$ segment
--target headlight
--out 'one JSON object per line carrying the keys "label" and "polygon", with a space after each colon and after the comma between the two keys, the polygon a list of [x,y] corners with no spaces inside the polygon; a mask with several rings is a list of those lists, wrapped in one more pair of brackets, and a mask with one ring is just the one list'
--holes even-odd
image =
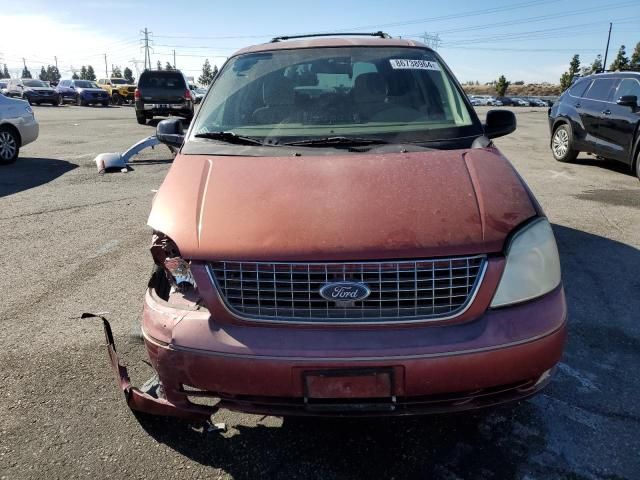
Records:
{"label": "headlight", "polygon": [[561,274],[559,258],[555,239],[550,225],[547,219],[541,218],[526,226],[514,236],[508,248],[505,269],[490,307],[498,307],[530,300],[545,294],[556,288],[560,284]]}
{"label": "headlight", "polygon": [[190,263],[182,258],[176,245],[170,238],[159,232],[155,232],[152,239],[151,253],[155,263],[166,271],[172,285],[179,290],[185,288],[197,286],[190,269]]}

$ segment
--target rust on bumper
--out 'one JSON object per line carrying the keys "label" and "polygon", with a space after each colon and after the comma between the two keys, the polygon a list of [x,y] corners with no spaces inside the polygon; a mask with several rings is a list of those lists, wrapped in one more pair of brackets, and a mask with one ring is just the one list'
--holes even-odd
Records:
{"label": "rust on bumper", "polygon": [[121,364],[118,357],[112,331],[108,320],[100,315],[89,313],[83,313],[80,318],[98,318],[102,320],[107,345],[107,349],[110,363],[116,375],[117,384],[124,394],[125,400],[130,409],[148,414],[179,417],[189,419],[206,420],[210,419],[211,415],[217,412],[218,408],[192,404],[185,400],[184,404],[171,403],[166,399],[155,397],[133,386],[126,367]]}

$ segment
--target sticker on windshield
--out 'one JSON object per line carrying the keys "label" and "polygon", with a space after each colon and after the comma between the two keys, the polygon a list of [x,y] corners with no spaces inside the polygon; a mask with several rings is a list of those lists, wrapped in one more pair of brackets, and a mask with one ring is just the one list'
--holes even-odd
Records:
{"label": "sticker on windshield", "polygon": [[411,69],[432,70],[441,71],[440,67],[438,63],[433,61],[420,60],[406,59],[390,59],[390,64],[393,69]]}

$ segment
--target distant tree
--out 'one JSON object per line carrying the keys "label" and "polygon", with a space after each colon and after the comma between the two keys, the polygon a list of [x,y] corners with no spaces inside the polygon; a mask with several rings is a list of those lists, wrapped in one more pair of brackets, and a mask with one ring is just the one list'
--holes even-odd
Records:
{"label": "distant tree", "polygon": [[112,68],[111,77],[114,78],[123,78],[123,75],[121,70],[119,66],[113,66]]}
{"label": "distant tree", "polygon": [[[629,69],[635,71],[640,71],[640,42],[638,42],[635,47],[634,51],[632,54],[629,66]],[[5,71],[6,69],[6,64],[5,66]]]}
{"label": "distant tree", "polygon": [[26,66],[22,69],[21,78],[32,78],[31,72],[30,72]]}
{"label": "distant tree", "polygon": [[6,64],[5,63],[2,72],[0,72],[1,77],[0,78],[10,78],[10,75]]}
{"label": "distant tree", "polygon": [[501,75],[498,79],[495,84],[495,89],[499,97],[503,97],[505,94],[510,84],[504,75]]}
{"label": "distant tree", "polygon": [[602,58],[600,54],[598,54],[590,66],[582,68],[582,75],[588,75],[598,73],[602,71],[603,71]]}
{"label": "distant tree", "polygon": [[[208,59],[206,59],[203,65],[202,69],[202,73],[198,79],[198,82],[203,85],[209,85],[213,81],[215,74],[211,67],[210,63]],[[217,74],[217,67],[216,72]]]}
{"label": "distant tree", "polygon": [[73,80],[76,80],[80,78],[76,72],[74,70],[72,77]]}
{"label": "distant tree", "polygon": [[610,71],[623,71],[628,69],[630,63],[629,59],[626,55],[625,46],[621,44],[621,46],[616,57],[610,66]]}
{"label": "distant tree", "polygon": [[95,81],[96,79],[95,71],[91,65],[89,65],[87,66],[86,75],[86,79],[88,80]]}
{"label": "distant tree", "polygon": [[157,70],[162,70],[162,65],[159,59],[157,62]]}
{"label": "distant tree", "polygon": [[85,80],[87,79],[87,69],[84,65],[81,67],[80,74],[80,79]]}
{"label": "distant tree", "polygon": [[560,83],[561,91],[563,91],[570,87],[574,79],[578,74],[580,70],[580,62],[579,55],[575,54],[572,59],[569,66],[569,70],[563,73],[560,79]]}
{"label": "distant tree", "polygon": [[171,63],[167,61],[165,66],[165,70],[174,70],[175,68],[175,67],[171,65]]}
{"label": "distant tree", "polygon": [[43,81],[47,81],[48,79],[47,73],[43,65],[41,68],[41,70],[39,75],[39,79]]}
{"label": "distant tree", "polygon": [[214,77],[217,77],[218,73],[218,68],[215,64],[213,67],[212,73],[213,75],[212,80],[216,78]]}
{"label": "distant tree", "polygon": [[524,81],[520,80],[518,81],[516,81],[512,84],[517,85],[524,85],[525,83]]}
{"label": "distant tree", "polygon": [[125,68],[123,74],[124,78],[130,83],[134,83],[135,80],[132,74],[132,70],[130,68],[126,67]]}
{"label": "distant tree", "polygon": [[57,67],[55,66],[48,65],[47,68],[47,76],[49,81],[53,84],[57,84],[60,80],[61,76]]}

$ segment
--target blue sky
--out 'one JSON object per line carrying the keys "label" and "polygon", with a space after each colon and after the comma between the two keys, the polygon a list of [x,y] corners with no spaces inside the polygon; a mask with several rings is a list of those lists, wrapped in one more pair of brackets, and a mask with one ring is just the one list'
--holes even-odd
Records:
{"label": "blue sky", "polygon": [[513,0],[440,2],[407,0],[402,2],[342,1],[284,1],[274,2],[239,0],[235,2],[191,1],[105,1],[61,2],[30,0],[26,2],[4,2],[0,17],[0,63],[7,63],[12,73],[20,70],[23,56],[33,74],[56,57],[64,75],[84,64],[92,64],[100,76],[105,70],[103,53],[107,53],[108,69],[113,64],[136,69],[134,60],[142,61],[144,57],[140,49],[140,30],[147,26],[152,33],[152,61],[173,62],[172,53],[175,48],[177,67],[196,77],[205,58],[220,66],[228,55],[246,45],[268,41],[273,35],[326,31],[372,31],[381,29],[393,35],[418,39],[425,33],[439,37],[438,50],[460,81],[490,81],[504,73],[510,80],[556,83],[574,53],[579,53],[584,63],[590,63],[598,53],[604,53],[609,21],[614,23],[608,64],[612,60],[621,44],[626,44],[628,56],[640,38],[640,0]]}

